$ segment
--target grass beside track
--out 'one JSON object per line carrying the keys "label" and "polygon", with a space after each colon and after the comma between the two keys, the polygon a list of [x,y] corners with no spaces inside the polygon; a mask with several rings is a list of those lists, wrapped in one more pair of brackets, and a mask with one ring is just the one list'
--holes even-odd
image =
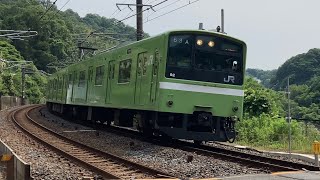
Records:
{"label": "grass beside track", "polygon": [[[266,114],[263,114],[258,117],[245,117],[242,121],[237,124],[237,131],[239,132],[237,141],[235,143],[240,145],[244,145],[256,148],[257,149],[269,150],[282,151],[287,151],[289,144],[289,125],[284,118],[272,117]],[[320,131],[314,125],[310,123],[306,124],[305,123],[292,120],[291,125],[291,142],[292,152],[301,153],[312,154],[312,143],[316,140],[320,141]]]}

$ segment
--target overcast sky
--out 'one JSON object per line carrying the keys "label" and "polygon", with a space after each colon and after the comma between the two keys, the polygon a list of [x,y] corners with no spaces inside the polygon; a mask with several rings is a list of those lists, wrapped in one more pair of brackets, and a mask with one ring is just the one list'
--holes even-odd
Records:
{"label": "overcast sky", "polygon": [[[230,35],[240,39],[246,42],[248,47],[247,68],[258,68],[266,70],[278,68],[282,64],[291,57],[306,52],[312,48],[320,48],[320,0],[224,0],[201,0],[197,2],[169,14],[148,22],[144,23],[144,31],[151,35],[155,35],[169,30],[178,29],[198,29],[198,22],[204,22],[204,29],[213,29],[220,24],[220,11],[223,7],[225,11],[225,31]],[[135,0],[71,0],[62,10],[70,8],[77,12],[80,16],[84,16],[89,13],[99,14],[108,18],[113,17],[120,20],[127,16],[131,10],[123,6],[121,12],[117,11],[116,3],[135,3]],[[155,8],[156,12],[148,11],[144,14],[145,22],[147,16],[149,20],[158,16],[195,0],[168,0]],[[154,5],[165,0],[142,0],[146,4],[150,4]],[[135,17],[123,22],[135,27]],[[58,0],[57,3],[59,9],[69,0]],[[159,9],[172,3],[175,3],[165,8]]]}

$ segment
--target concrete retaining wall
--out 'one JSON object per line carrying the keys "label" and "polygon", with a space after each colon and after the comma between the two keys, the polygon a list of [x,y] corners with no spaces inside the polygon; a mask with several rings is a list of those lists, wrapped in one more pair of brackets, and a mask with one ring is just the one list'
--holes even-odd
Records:
{"label": "concrete retaining wall", "polygon": [[6,109],[12,107],[16,106],[20,106],[22,102],[22,99],[20,97],[10,96],[1,96],[0,101],[0,110]]}
{"label": "concrete retaining wall", "polygon": [[17,156],[4,142],[0,140],[0,154],[1,158],[3,156],[1,155],[8,154],[12,155],[12,157],[7,163],[6,161],[7,167],[7,179],[10,180],[30,180],[32,179],[30,175],[30,165],[26,163]]}

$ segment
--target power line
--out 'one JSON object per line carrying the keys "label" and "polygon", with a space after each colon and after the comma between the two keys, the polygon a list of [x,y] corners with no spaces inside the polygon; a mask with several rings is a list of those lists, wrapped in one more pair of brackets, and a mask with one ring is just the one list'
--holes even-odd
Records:
{"label": "power line", "polygon": [[147,8],[148,9],[146,9],[142,11],[141,12],[141,13],[138,13],[134,14],[119,21],[117,22],[121,22],[126,20],[139,14],[140,14],[143,12],[147,11],[159,5],[164,3],[165,2],[169,0],[165,0],[157,4]]}
{"label": "power line", "polygon": [[[171,3],[156,10],[157,11],[159,11],[163,9],[176,3],[182,0],[177,0]],[[148,20],[148,18],[154,14],[156,12],[153,12],[145,18]]]}
{"label": "power line", "polygon": [[57,11],[61,11],[70,1],[71,0],[69,0]]}
{"label": "power line", "polygon": [[[139,13],[134,14],[130,16],[123,18],[125,19],[119,20],[121,21],[116,20],[116,23],[118,23],[128,19],[142,13],[142,12],[152,9],[152,8],[160,5],[163,4],[163,3],[169,1],[167,0],[163,0],[163,1],[159,3],[149,7],[148,8],[144,10]],[[100,28],[89,33],[87,37],[86,38],[85,37],[83,41],[79,42],[79,44],[82,44],[84,42],[92,35],[96,32],[102,29],[104,29],[104,27]],[[127,0],[123,1],[123,4],[125,1]],[[130,14],[129,12],[128,16]],[[114,14],[116,11],[113,13]],[[157,1],[159,0],[155,0]],[[155,2],[154,0],[153,2]]]}
{"label": "power line", "polygon": [[187,4],[177,8],[165,13],[155,17],[156,18],[153,18],[144,22],[145,23],[152,21],[163,16],[171,13],[178,10],[190,5],[196,2],[200,1],[201,0],[197,0],[190,2]]}
{"label": "power line", "polygon": [[[124,9],[120,10],[118,8],[111,14],[110,19],[114,17],[118,14],[123,10],[127,8],[126,6]],[[125,0],[121,3],[124,3],[128,0]]]}
{"label": "power line", "polygon": [[71,1],[69,0],[54,14],[54,16],[60,12],[61,12],[61,10]]}
{"label": "power line", "polygon": [[40,20],[47,14],[50,9],[54,6],[57,1],[58,0],[55,0],[53,3],[45,12],[39,19]]}
{"label": "power line", "polygon": [[155,0],[153,1],[152,1],[148,4],[151,4],[157,1],[158,1],[160,0]]}
{"label": "power line", "polygon": [[134,13],[134,10],[130,11],[124,18],[124,19],[128,17],[133,13]]}

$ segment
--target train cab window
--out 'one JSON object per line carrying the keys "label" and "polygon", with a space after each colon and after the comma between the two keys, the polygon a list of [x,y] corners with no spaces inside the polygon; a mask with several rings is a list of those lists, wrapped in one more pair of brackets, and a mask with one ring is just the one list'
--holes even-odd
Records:
{"label": "train cab window", "polygon": [[126,60],[120,61],[119,66],[119,70],[118,83],[126,83],[130,81],[131,70],[131,66],[132,60],[130,59],[128,60]]}
{"label": "train cab window", "polygon": [[184,68],[191,68],[192,58],[192,51],[193,41],[194,41],[191,35],[176,35],[170,37],[169,46],[168,61],[167,66],[173,67]]}
{"label": "train cab window", "polygon": [[104,70],[104,65],[102,66],[96,67],[96,72],[95,81],[95,85],[101,85],[103,84]]}
{"label": "train cab window", "polygon": [[85,83],[85,71],[81,71],[79,74],[79,78],[78,87],[84,87]]}

